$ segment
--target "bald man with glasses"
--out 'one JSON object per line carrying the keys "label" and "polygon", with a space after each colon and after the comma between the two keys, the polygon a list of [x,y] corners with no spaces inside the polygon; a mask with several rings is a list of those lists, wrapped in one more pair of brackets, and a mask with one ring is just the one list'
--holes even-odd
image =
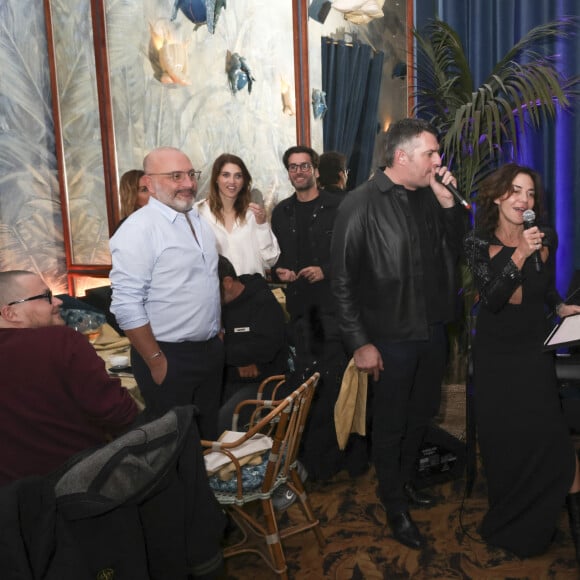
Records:
{"label": "bald man with glasses", "polygon": [[31,475],[44,475],[54,470],[76,453],[104,443],[114,435],[126,429],[138,415],[138,408],[127,390],[122,387],[119,379],[109,377],[103,362],[85,336],[66,326],[60,314],[61,300],[53,296],[40,276],[27,271],[0,272],[0,359],[2,363],[0,380],[0,485]]}
{"label": "bald man with glasses", "polygon": [[179,149],[164,147],[151,151],[144,159],[145,184],[150,192],[149,204],[130,215],[111,239],[112,269],[110,276],[112,284],[112,311],[132,345],[131,360],[134,374],[149,412],[159,416],[175,406],[194,404],[199,410],[198,421],[202,439],[217,438],[217,419],[221,395],[221,383],[224,361],[224,347],[219,335],[221,324],[220,292],[217,270],[218,258],[215,236],[209,224],[202,219],[194,205],[200,173],[194,169],[189,158]]}

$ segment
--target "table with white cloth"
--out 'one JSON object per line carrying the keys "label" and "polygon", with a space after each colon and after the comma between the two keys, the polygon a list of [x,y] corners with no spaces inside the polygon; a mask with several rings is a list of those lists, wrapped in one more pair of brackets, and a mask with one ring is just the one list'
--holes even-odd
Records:
{"label": "table with white cloth", "polygon": [[135,379],[129,367],[126,371],[112,372],[109,370],[112,366],[110,359],[113,356],[126,356],[130,362],[130,342],[128,338],[119,335],[109,324],[105,323],[102,327],[101,332],[94,342],[93,345],[97,353],[104,361],[110,376],[119,378],[123,387],[127,388],[142,410],[144,407],[144,403]]}

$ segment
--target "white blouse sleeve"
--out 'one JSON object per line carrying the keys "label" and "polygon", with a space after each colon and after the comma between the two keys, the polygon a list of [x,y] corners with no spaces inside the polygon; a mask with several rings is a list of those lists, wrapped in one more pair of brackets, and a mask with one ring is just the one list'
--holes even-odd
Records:
{"label": "white blouse sleeve", "polygon": [[268,267],[272,267],[277,261],[280,254],[280,248],[277,240],[271,229],[269,222],[262,224],[258,224],[254,221],[256,235],[255,236],[258,251],[263,264]]}

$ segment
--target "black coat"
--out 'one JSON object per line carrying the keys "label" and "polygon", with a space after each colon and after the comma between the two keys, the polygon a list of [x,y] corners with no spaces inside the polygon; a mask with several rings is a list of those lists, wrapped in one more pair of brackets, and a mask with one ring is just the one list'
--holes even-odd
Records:
{"label": "black coat", "polygon": [[[224,340],[226,368],[226,382],[256,382],[275,374],[283,374],[287,371],[288,351],[284,314],[283,309],[274,296],[264,278],[259,274],[239,276],[239,278],[246,288],[239,296],[230,302],[222,305],[222,321],[225,332]],[[237,367],[250,365],[256,364],[260,373],[259,377],[248,379],[240,379]]]}
{"label": "black coat", "polygon": [[[339,208],[332,240],[332,283],[343,340],[351,351],[380,338],[397,341],[428,339],[428,323],[426,305],[430,289],[424,286],[419,232],[409,205],[408,195],[404,188],[393,184],[383,171],[378,170],[372,179],[350,192]],[[445,321],[451,320],[455,314],[456,265],[461,251],[461,244],[467,222],[465,209],[459,205],[443,209],[429,187],[408,194],[422,196],[425,209],[425,226],[432,241],[433,255],[444,270],[440,276],[443,287],[438,290],[446,301],[444,307]]]}
{"label": "black coat", "polygon": [[221,542],[225,518],[209,486],[194,416],[194,407],[176,408],[157,420],[133,429],[106,446],[76,456],[57,472],[45,477],[26,478],[0,488],[0,575],[3,580],[92,580],[99,578],[158,580],[216,577],[223,568]]}
{"label": "black coat", "polygon": [[[316,207],[313,213],[308,232],[311,252],[314,263],[308,265],[321,267],[325,279],[312,285],[302,278],[288,285],[286,291],[286,306],[291,317],[295,318],[310,313],[312,306],[324,313],[333,313],[335,308],[330,287],[331,270],[330,247],[335,218],[337,209],[342,200],[340,196],[321,190],[318,197]],[[295,193],[292,196],[280,202],[274,209],[272,216],[272,229],[278,241],[281,253],[273,270],[275,276],[275,268],[285,268],[298,272],[301,266],[298,257],[298,234],[296,220],[296,206],[299,202]]]}

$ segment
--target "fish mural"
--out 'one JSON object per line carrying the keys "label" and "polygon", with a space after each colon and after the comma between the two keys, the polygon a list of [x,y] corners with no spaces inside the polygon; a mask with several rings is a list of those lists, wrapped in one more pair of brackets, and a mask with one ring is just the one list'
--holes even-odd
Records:
{"label": "fish mural", "polygon": [[175,33],[174,26],[166,19],[159,19],[154,24],[150,24],[150,34],[149,57],[154,73],[155,78],[164,84],[169,84],[187,86],[192,84],[188,77],[188,64],[189,60],[188,56],[189,40],[185,42],[181,42],[178,34]]}
{"label": "fish mural", "polygon": [[252,90],[252,85],[255,80],[244,57],[243,57],[236,52],[232,53],[228,50],[226,60],[226,71],[228,76],[228,80],[231,90],[234,94],[247,86],[250,94]]}
{"label": "fish mural", "polygon": [[326,93],[324,91],[317,89],[313,89],[312,94],[312,100],[313,114],[315,119],[322,119],[327,111],[326,97]]}
{"label": "fish mural", "polygon": [[202,25],[207,24],[209,33],[214,34],[218,19],[222,9],[227,9],[226,0],[176,0],[174,4],[171,18],[172,22],[177,16],[179,10],[192,22],[195,24],[194,31]]}
{"label": "fish mural", "polygon": [[281,78],[281,93],[282,101],[283,113],[292,117],[295,113],[294,106],[290,90],[290,86],[286,79]]}
{"label": "fish mural", "polygon": [[402,80],[406,79],[407,75],[407,67],[406,63],[402,61],[398,61],[395,65],[392,72],[391,77],[392,78],[397,78]]}

